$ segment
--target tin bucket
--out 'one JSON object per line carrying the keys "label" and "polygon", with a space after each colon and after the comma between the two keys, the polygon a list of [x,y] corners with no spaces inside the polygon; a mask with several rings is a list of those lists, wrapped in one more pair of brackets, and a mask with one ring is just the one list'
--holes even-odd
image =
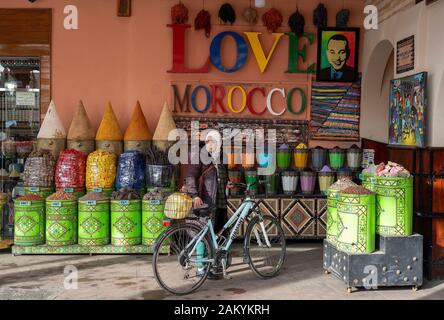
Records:
{"label": "tin bucket", "polygon": [[85,200],[83,201],[79,201],[78,205],[79,209],[78,220],[78,243],[85,246],[92,245],[104,245],[109,244],[110,240],[110,204],[109,200]]}
{"label": "tin bucket", "polygon": [[45,243],[45,200],[38,200],[26,201],[14,200],[14,245],[40,245]]}
{"label": "tin bucket", "polygon": [[376,214],[376,196],[373,194],[358,195],[352,194],[340,194],[337,203],[337,213],[338,217],[337,232],[337,248],[348,253],[372,253],[375,249],[375,236]]}
{"label": "tin bucket", "polygon": [[333,172],[319,172],[318,174],[318,178],[320,190],[324,195],[326,195],[329,188],[334,182],[335,180],[335,173]]}
{"label": "tin bucket", "polygon": [[64,246],[76,244],[78,235],[78,206],[76,200],[46,200],[46,244],[49,246]]}
{"label": "tin bucket", "polygon": [[276,195],[278,192],[279,186],[280,176],[278,173],[274,173],[274,174],[264,176],[265,184],[265,191],[266,195]]}
{"label": "tin bucket", "polygon": [[290,150],[278,150],[276,156],[277,167],[281,169],[291,168],[291,154]]}
{"label": "tin bucket", "polygon": [[306,195],[310,195],[314,193],[316,182],[316,173],[314,172],[306,171],[300,173],[300,177],[301,189],[302,193]]}
{"label": "tin bucket", "polygon": [[153,245],[159,236],[169,228],[162,225],[165,218],[164,212],[165,202],[158,200],[142,200],[142,244],[149,246]]}
{"label": "tin bucket", "polygon": [[111,244],[118,246],[128,246],[141,244],[142,231],[141,224],[142,219],[141,206],[141,200],[111,200]]}
{"label": "tin bucket", "polygon": [[289,195],[295,194],[296,193],[299,177],[297,172],[293,171],[284,171],[282,174],[282,186],[284,194]]}
{"label": "tin bucket", "polygon": [[311,149],[311,166],[313,170],[318,171],[322,169],[327,163],[327,150],[322,148],[313,148],[315,149]]}

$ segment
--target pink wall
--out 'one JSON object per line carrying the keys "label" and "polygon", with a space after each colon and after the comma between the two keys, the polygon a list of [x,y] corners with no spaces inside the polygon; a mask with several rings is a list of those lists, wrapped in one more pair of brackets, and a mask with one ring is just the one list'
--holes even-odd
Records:
{"label": "pink wall", "polygon": [[[120,121],[121,127],[125,130],[136,100],[140,100],[150,128],[154,131],[164,101],[171,102],[170,82],[175,81],[195,81],[199,80],[247,82],[270,82],[278,86],[280,82],[290,82],[308,90],[311,79],[306,75],[286,74],[288,54],[288,41],[285,37],[279,44],[266,72],[261,75],[254,58],[250,53],[246,66],[235,74],[224,74],[212,67],[209,74],[202,75],[170,74],[166,72],[171,67],[172,33],[166,26],[170,21],[170,7],[179,1],[173,0],[133,0],[133,14],[131,18],[121,18],[116,15],[117,0],[37,0],[33,5],[26,1],[2,0],[1,8],[53,8],[52,95],[66,127],[68,127],[79,99],[83,99],[93,124],[98,126],[106,101],[110,100]],[[212,15],[213,26],[212,36],[221,31],[264,31],[263,42],[265,47],[270,47],[272,38],[261,24],[251,27],[246,25],[241,16],[242,10],[248,6],[251,0],[231,1],[235,8],[238,18],[234,26],[219,26],[216,13],[224,0],[206,0],[206,8]],[[187,34],[188,62],[190,66],[199,66],[208,54],[211,39],[205,38],[203,31],[197,32],[191,29]],[[288,31],[287,23],[288,17],[295,9],[296,2],[299,4],[299,9],[306,19],[306,31],[315,32],[312,20],[313,11],[319,1],[281,1],[275,1],[275,7],[284,14],[284,27],[279,31]],[[362,11],[364,0],[323,0],[329,11],[329,25],[335,25],[335,14],[344,6],[351,10],[350,26],[361,26],[363,19]],[[79,30],[69,31],[63,28],[63,7],[69,4],[77,5],[79,12]],[[181,0],[188,7],[191,24],[202,5],[202,1]],[[227,64],[232,60],[233,51],[231,41],[226,41],[224,51]],[[309,46],[309,64],[316,62],[316,44]],[[262,15],[271,5],[273,1],[267,1],[268,8],[258,9]],[[302,116],[308,119],[309,112]],[[338,145],[348,146],[348,143]]]}

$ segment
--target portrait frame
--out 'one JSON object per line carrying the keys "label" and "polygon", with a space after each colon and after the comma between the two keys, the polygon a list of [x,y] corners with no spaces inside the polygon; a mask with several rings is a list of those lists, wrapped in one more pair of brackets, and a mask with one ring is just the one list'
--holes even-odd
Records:
{"label": "portrait frame", "polygon": [[[327,27],[325,28],[319,28],[318,33],[318,46],[317,57],[316,80],[318,82],[339,82],[350,83],[358,81],[359,75],[360,28],[339,28]],[[327,48],[329,41],[332,37],[337,35],[341,35],[347,39],[350,51],[346,61],[341,70],[337,70],[342,74],[341,78],[331,78],[331,72],[332,68],[327,55]]]}

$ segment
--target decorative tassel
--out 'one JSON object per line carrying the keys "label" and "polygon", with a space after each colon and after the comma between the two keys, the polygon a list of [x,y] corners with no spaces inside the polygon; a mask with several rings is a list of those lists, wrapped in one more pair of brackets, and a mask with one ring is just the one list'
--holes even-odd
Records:
{"label": "decorative tassel", "polygon": [[209,12],[203,9],[197,14],[197,15],[194,22],[195,30],[199,30],[204,29],[205,31],[205,35],[208,39],[209,38],[211,31],[211,16]]}
{"label": "decorative tassel", "polygon": [[274,8],[272,8],[266,12],[262,17],[262,20],[264,24],[270,32],[276,32],[276,30],[280,27],[281,27],[283,21],[283,17],[281,13],[277,10]]}
{"label": "decorative tassel", "polygon": [[236,14],[232,6],[228,3],[224,3],[220,8],[219,10],[219,14],[218,15],[220,20],[225,24],[230,23],[231,25],[235,22],[236,18]]}
{"label": "decorative tassel", "polygon": [[187,23],[188,19],[188,9],[183,5],[181,1],[179,1],[179,3],[175,5],[171,8],[171,15],[172,23],[175,24],[183,24]]}
{"label": "decorative tassel", "polygon": [[299,36],[303,35],[304,31],[305,23],[305,19],[303,15],[301,15],[298,9],[297,11],[290,16],[288,22],[289,28],[290,26],[291,31]]}
{"label": "decorative tassel", "polygon": [[259,16],[258,11],[254,8],[251,6],[244,10],[242,15],[246,22],[250,24],[250,25],[254,25],[257,24]]}
{"label": "decorative tassel", "polygon": [[346,28],[348,25],[350,15],[350,11],[347,9],[343,9],[339,11],[336,16],[336,27],[341,28]]}
{"label": "decorative tassel", "polygon": [[313,19],[314,23],[314,25],[318,27],[318,28],[322,28],[327,27],[327,20],[328,16],[326,6],[325,8],[324,4],[320,3],[314,11]]}

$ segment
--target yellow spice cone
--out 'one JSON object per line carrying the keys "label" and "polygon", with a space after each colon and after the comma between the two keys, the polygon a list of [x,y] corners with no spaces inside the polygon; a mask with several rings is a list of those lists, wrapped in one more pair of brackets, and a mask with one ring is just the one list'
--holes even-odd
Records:
{"label": "yellow spice cone", "polygon": [[128,127],[125,132],[124,139],[125,141],[144,140],[151,140],[152,136],[150,132],[144,115],[139,102],[138,100],[134,109],[133,114]]}
{"label": "yellow spice cone", "polygon": [[117,119],[110,102],[108,102],[106,109],[101,122],[96,136],[96,140],[101,141],[106,140],[113,141],[117,141],[122,140],[123,136]]}
{"label": "yellow spice cone", "polygon": [[51,101],[49,107],[47,111],[39,132],[37,138],[42,139],[62,139],[66,138],[66,132],[64,127],[57,112],[55,105],[53,101]]}
{"label": "yellow spice cone", "polygon": [[68,140],[94,140],[96,135],[94,130],[91,124],[84,106],[82,101],[80,100],[77,110],[74,116],[69,129],[68,134]]}
{"label": "yellow spice cone", "polygon": [[169,108],[168,104],[165,101],[155,132],[153,136],[153,140],[156,146],[163,150],[167,149],[168,143],[168,136],[171,131],[176,129],[176,125]]}

